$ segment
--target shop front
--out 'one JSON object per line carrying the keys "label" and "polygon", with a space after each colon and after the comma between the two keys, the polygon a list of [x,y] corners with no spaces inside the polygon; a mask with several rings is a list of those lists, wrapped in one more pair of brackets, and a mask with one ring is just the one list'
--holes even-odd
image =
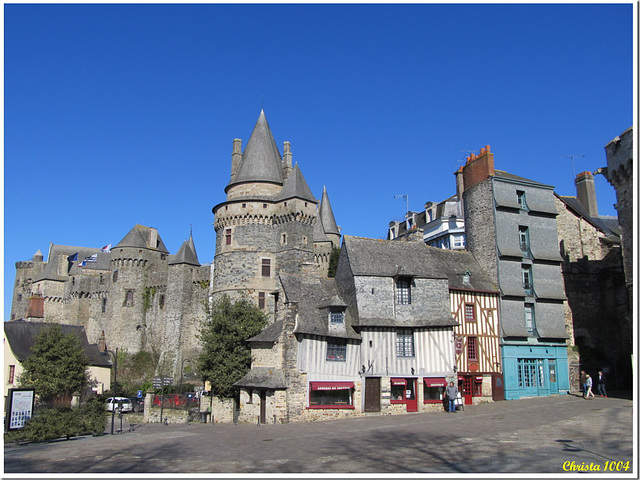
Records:
{"label": "shop front", "polygon": [[418,404],[416,390],[416,378],[390,378],[391,386],[391,404],[405,404],[407,412],[418,412]]}

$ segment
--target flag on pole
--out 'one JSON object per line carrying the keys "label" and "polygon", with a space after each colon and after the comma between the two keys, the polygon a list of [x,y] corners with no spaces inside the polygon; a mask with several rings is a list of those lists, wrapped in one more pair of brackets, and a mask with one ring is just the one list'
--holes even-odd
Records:
{"label": "flag on pole", "polygon": [[77,261],[78,255],[77,251],[76,253],[72,255],[67,257],[67,260],[70,262]]}
{"label": "flag on pole", "polygon": [[111,243],[101,248],[102,251],[105,252],[110,252],[112,244]]}

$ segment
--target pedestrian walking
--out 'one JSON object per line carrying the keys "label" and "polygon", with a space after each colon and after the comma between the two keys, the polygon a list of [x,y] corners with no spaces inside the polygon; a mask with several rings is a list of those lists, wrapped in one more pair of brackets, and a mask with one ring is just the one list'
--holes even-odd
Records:
{"label": "pedestrian walking", "polygon": [[452,380],[446,388],[446,396],[449,403],[449,413],[454,413],[456,410],[455,402],[458,394],[458,389],[455,385]]}
{"label": "pedestrian walking", "polygon": [[605,374],[601,371],[599,371],[598,374],[598,388],[599,396],[602,397],[606,398],[607,397],[606,386],[606,378]]}
{"label": "pedestrian walking", "polygon": [[582,369],[580,376],[580,380],[582,387],[582,397],[585,398],[587,390],[586,379],[587,375],[585,371],[583,370]]}
{"label": "pedestrian walking", "polygon": [[589,396],[595,398],[595,395],[592,390],[593,385],[593,381],[590,375],[586,373],[586,386],[587,390],[585,398],[589,398]]}

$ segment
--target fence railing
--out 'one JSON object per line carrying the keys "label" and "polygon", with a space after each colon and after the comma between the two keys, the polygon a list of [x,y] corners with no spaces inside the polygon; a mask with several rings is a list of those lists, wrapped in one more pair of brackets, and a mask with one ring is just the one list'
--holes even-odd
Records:
{"label": "fence railing", "polygon": [[171,409],[187,409],[199,406],[199,399],[197,395],[193,393],[189,393],[185,394],[176,394],[154,395],[153,404],[154,407],[161,407]]}

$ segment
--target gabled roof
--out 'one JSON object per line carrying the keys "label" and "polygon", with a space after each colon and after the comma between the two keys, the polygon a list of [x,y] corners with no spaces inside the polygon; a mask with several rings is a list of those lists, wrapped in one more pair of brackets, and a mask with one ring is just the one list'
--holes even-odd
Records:
{"label": "gabled roof", "polygon": [[576,214],[584,219],[602,232],[608,237],[620,237],[621,231],[617,218],[608,216],[591,216],[575,196],[563,196],[556,194],[556,197],[562,201]]}
{"label": "gabled roof", "polygon": [[129,232],[114,248],[119,247],[131,247],[155,250],[165,253],[169,253],[159,234],[157,236],[157,247],[151,248],[149,244],[151,232],[156,229],[136,224]]}
{"label": "gabled roof", "polygon": [[360,337],[352,328],[353,315],[347,307],[345,313],[345,328],[343,332],[329,331],[329,308],[333,306],[343,308],[347,305],[339,295],[335,278],[325,278],[309,275],[295,274],[279,272],[280,283],[285,295],[286,302],[298,302],[298,321],[294,332],[315,335],[359,339]]}
{"label": "gabled roof", "polygon": [[327,192],[325,185],[323,191],[321,202],[319,208],[319,217],[322,223],[322,226],[326,234],[340,234],[332,209]]}
{"label": "gabled roof", "polygon": [[442,271],[439,264],[431,260],[428,249],[432,248],[421,242],[408,242],[389,240],[383,240],[349,236],[344,236],[343,248],[346,248],[352,272],[356,276],[368,276],[391,277],[406,276],[437,279],[448,278]]}
{"label": "gabled roof", "polygon": [[495,169],[495,176],[496,178],[508,180],[517,182],[522,183],[527,183],[536,186],[547,188],[554,188],[552,186],[522,177],[509,173],[505,171]]}
{"label": "gabled roof", "polygon": [[277,201],[282,201],[291,198],[298,198],[312,202],[317,204],[317,201],[313,195],[306,181],[303,176],[297,162],[289,176],[285,181],[282,189],[276,198]]}
{"label": "gabled roof", "polygon": [[271,324],[267,326],[264,330],[257,335],[247,340],[249,342],[267,342],[272,343],[276,341],[282,333],[283,329],[283,320],[276,320]]}
{"label": "gabled roof", "polygon": [[282,164],[282,159],[272,134],[263,110],[262,110],[256,123],[242,155],[242,159],[235,175],[227,186],[227,189],[234,184],[250,182],[264,182],[282,184],[284,179]]}
{"label": "gabled roof", "polygon": [[[30,355],[37,336],[43,329],[52,325],[52,323],[34,322],[19,320],[17,321],[4,322],[4,330],[7,341],[11,350],[17,359],[22,363]],[[111,363],[108,354],[104,354],[100,353],[96,344],[89,344],[87,339],[85,330],[83,326],[67,325],[61,325],[63,334],[67,335],[70,333],[77,335],[84,350],[92,366],[110,367]]]}
{"label": "gabled roof", "polygon": [[252,367],[250,371],[241,379],[234,384],[235,386],[249,388],[283,389],[287,388],[282,370],[270,367]]}
{"label": "gabled roof", "polygon": [[440,249],[436,247],[426,246],[425,254],[425,258],[428,262],[436,264],[441,272],[447,276],[450,289],[485,292],[499,293],[498,287],[493,283],[482,269],[470,251]]}
{"label": "gabled roof", "polygon": [[194,244],[193,239],[191,234],[189,239],[184,242],[176,254],[169,257],[168,264],[171,265],[182,264],[186,264],[196,266],[200,266]]}

